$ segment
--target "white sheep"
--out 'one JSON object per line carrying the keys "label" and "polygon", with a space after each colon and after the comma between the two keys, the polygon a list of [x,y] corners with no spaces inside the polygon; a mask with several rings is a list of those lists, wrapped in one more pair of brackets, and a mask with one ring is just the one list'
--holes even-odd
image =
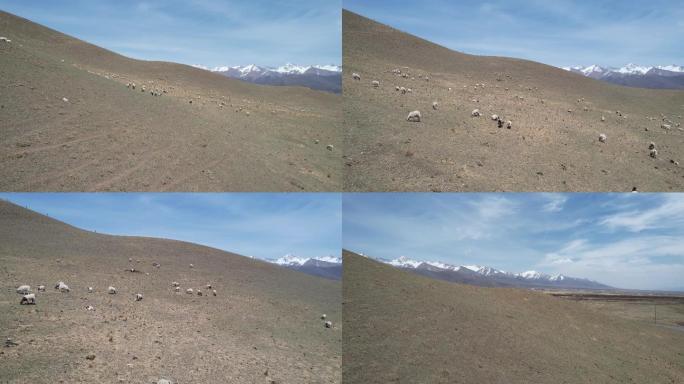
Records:
{"label": "white sheep", "polygon": [[93,287],[88,287],[88,293],[93,293]]}
{"label": "white sheep", "polygon": [[217,292],[215,289],[213,290],[212,291],[213,296],[217,296]]}
{"label": "white sheep", "polygon": [[332,144],[328,144],[327,146],[326,144],[326,149],[330,151],[333,151],[334,150],[334,146]]}
{"label": "white sheep", "polygon": [[600,142],[605,143],[607,139],[607,136],[605,134],[601,133],[598,138]]}
{"label": "white sheep", "polygon": [[208,283],[206,286],[206,289],[212,289],[212,285]]}
{"label": "white sheep", "polygon": [[672,129],[671,128],[671,125],[669,124],[663,124],[662,123],[661,128],[668,130]]}
{"label": "white sheep", "polygon": [[173,283],[172,281],[172,286],[175,287],[179,287],[180,285],[178,282],[174,281]]}
{"label": "white sheep", "polygon": [[421,112],[416,110],[409,113],[407,117],[407,121],[412,122],[420,122],[421,120]]}
{"label": "white sheep", "polygon": [[374,88],[378,88],[380,84],[379,81],[375,80],[373,80],[372,83],[371,83]]}
{"label": "white sheep", "polygon": [[180,292],[180,287],[176,287],[174,288],[175,292],[178,292],[176,293]]}
{"label": "white sheep", "polygon": [[656,149],[654,148],[650,150],[650,152],[649,156],[653,158],[657,158],[657,153],[658,153]]}
{"label": "white sheep", "polygon": [[402,86],[402,87],[399,88],[399,89],[402,94],[406,94],[407,90],[406,88]]}
{"label": "white sheep", "polygon": [[55,285],[55,289],[59,290],[61,292],[70,292],[70,290],[69,288],[64,282],[60,281]]}
{"label": "white sheep", "polygon": [[93,306],[92,305],[88,305],[84,308],[88,311],[93,311],[95,310]]}
{"label": "white sheep", "polygon": [[111,286],[109,286],[108,289],[108,294],[115,294],[117,293],[117,289],[115,287]]}
{"label": "white sheep", "polygon": [[495,114],[491,115],[491,120],[495,121],[498,120],[499,120],[499,116]]}
{"label": "white sheep", "polygon": [[395,91],[400,91],[400,87],[399,86],[395,86]]}
{"label": "white sheep", "polygon": [[135,301],[141,301],[143,299],[143,295],[140,293],[136,293],[135,296]]}
{"label": "white sheep", "polygon": [[412,89],[411,88],[407,88],[407,93],[412,93]]}
{"label": "white sheep", "polygon": [[481,114],[479,110],[480,109],[476,109],[471,112],[471,116],[476,117],[482,116],[481,115]]}
{"label": "white sheep", "polygon": [[510,120],[506,122],[506,127],[507,129],[511,129],[512,127],[512,120],[511,122]]}
{"label": "white sheep", "polygon": [[602,122],[605,122],[605,116],[602,116],[601,119]]}
{"label": "white sheep", "polygon": [[[131,87],[134,91],[136,89],[136,85],[137,84],[133,83],[132,82]],[[130,259],[129,260],[130,262]]]}
{"label": "white sheep", "polygon": [[190,263],[192,264],[189,264],[189,268],[194,268],[194,264]]}
{"label": "white sheep", "polygon": [[186,293],[189,294],[193,294],[194,292],[195,291],[191,288],[187,288],[189,289],[186,289]]}
{"label": "white sheep", "polygon": [[361,78],[361,76],[357,73],[353,73],[352,76],[354,80],[360,80]]}
{"label": "white sheep", "polygon": [[0,36],[0,41],[3,41],[7,43],[11,43],[12,40],[9,39],[3,36]]}
{"label": "white sheep", "polygon": [[32,293],[30,294],[23,295],[23,296],[20,302],[20,305],[35,305],[35,294]]}
{"label": "white sheep", "polygon": [[433,109],[436,110],[438,109],[438,103],[437,101],[433,101],[432,106]]}
{"label": "white sheep", "polygon": [[200,296],[204,295],[203,294],[201,290],[199,288],[197,291],[197,295]]}
{"label": "white sheep", "polygon": [[654,149],[655,149],[656,146],[654,142],[650,142],[649,147],[648,146],[649,150]]}
{"label": "white sheep", "polygon": [[324,326],[325,324],[325,328],[332,328],[332,322],[330,321],[325,321]]}
{"label": "white sheep", "polygon": [[321,317],[322,320],[324,320],[328,317],[327,316],[326,314],[322,314]]}
{"label": "white sheep", "polygon": [[44,285],[39,285],[38,287],[38,291],[41,292],[45,292],[46,288]]}
{"label": "white sheep", "polygon": [[29,294],[30,292],[30,286],[28,285],[21,285],[16,289],[16,293],[23,294]]}

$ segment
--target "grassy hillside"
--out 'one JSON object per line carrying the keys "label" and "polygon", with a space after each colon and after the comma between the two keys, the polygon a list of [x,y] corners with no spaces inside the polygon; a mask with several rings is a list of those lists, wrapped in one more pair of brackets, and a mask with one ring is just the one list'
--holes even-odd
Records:
{"label": "grassy hillside", "polygon": [[457,284],[431,279],[392,267],[349,252],[344,252],[343,319],[345,326],[343,338],[343,375],[345,383],[387,383],[391,382],[460,383],[677,383],[684,380],[684,333],[674,330],[637,321],[632,321],[573,302],[528,290],[509,288],[488,288]]}
{"label": "grassy hillside", "polygon": [[[162,377],[185,383],[194,382],[212,383],[285,382],[340,383],[341,379],[341,285],[337,282],[315,277],[212,248],[171,240],[103,235],[81,230],[6,202],[0,202],[0,279],[3,283],[0,293],[0,336],[12,338],[19,346],[3,349],[0,359],[0,382],[25,383],[69,382],[115,382],[150,383]],[[35,292],[40,283],[48,287],[45,293],[37,292],[36,306],[21,306],[14,287],[28,283]],[[71,287],[71,293],[60,293],[52,288],[61,279]],[[326,313],[335,326],[331,329],[325,329],[320,314]],[[204,290],[203,296],[185,294],[187,288]],[[105,292],[110,284],[118,289],[118,294],[110,295]],[[181,293],[174,293],[172,281],[180,282]],[[217,292],[215,297],[204,287],[210,283]],[[135,292],[145,296],[139,303],[134,300]],[[93,361],[85,358],[90,354],[96,355]],[[87,287],[94,287],[94,293],[88,293]],[[94,306],[94,311],[85,310],[88,305]]]}
{"label": "grassy hillside", "polygon": [[[0,186],[1,190],[130,191],[260,191],[339,190],[341,182],[341,96],[297,87],[271,87],[250,84],[180,64],[133,60],[0,11],[0,32],[13,41],[0,44],[0,120],[4,123],[0,135]],[[150,94],[154,89],[167,92],[158,97]],[[135,92],[125,86],[129,83],[137,84]],[[328,143],[336,148],[332,151],[325,149]]]}
{"label": "grassy hillside", "polygon": [[[633,187],[643,191],[679,191],[684,189],[684,168],[672,162],[684,163],[684,131],[680,125],[684,111],[684,91],[638,89],[612,85],[538,63],[510,58],[475,56],[459,53],[391,28],[350,12],[343,11],[343,80],[345,135],[345,191],[631,191]],[[489,117],[494,114],[512,122],[512,129],[501,128]],[[418,123],[405,121],[412,110],[421,111],[422,121]],[[649,157],[649,144],[654,141],[659,154],[656,159]],[[395,87],[412,88],[412,93],[401,94]],[[661,128],[663,117],[671,122],[669,130]],[[474,109],[480,109],[481,117],[470,117]],[[603,132],[607,137],[606,143],[600,143],[598,137]],[[353,80],[352,73],[358,73],[362,80]],[[379,81],[380,87],[372,87],[373,80]],[[432,108],[432,102],[438,102],[438,110]],[[409,77],[392,72],[397,69]]]}

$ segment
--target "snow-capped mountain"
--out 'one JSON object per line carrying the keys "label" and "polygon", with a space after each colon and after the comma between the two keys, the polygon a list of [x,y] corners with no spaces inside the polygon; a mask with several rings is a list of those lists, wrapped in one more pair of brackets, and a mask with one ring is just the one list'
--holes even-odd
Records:
{"label": "snow-capped mountain", "polygon": [[245,66],[226,66],[216,67],[212,69],[199,65],[194,65],[194,67],[207,70],[221,74],[225,76],[259,84],[274,85],[302,86],[318,90],[336,93],[341,93],[341,82],[342,70],[340,66],[334,65],[321,65],[301,66],[289,63],[276,68],[250,64]]}
{"label": "snow-capped mountain", "polygon": [[342,272],[342,258],[331,256],[326,256],[310,258],[304,258],[289,254],[277,259],[267,259],[266,261],[291,269],[306,273],[312,275],[331,279],[340,280]]}
{"label": "snow-capped mountain", "polygon": [[513,273],[486,266],[472,265],[458,266],[440,262],[426,261],[418,261],[403,256],[392,260],[377,258],[378,261],[423,275],[443,280],[462,283],[486,286],[507,286],[537,288],[589,289],[609,289],[609,286],[587,279],[569,277],[561,274],[551,275],[535,271],[527,271],[519,273]]}
{"label": "snow-capped mountain", "polygon": [[602,67],[597,65],[564,67],[562,69],[588,77],[616,84],[635,87],[666,89],[684,89],[684,67],[676,65],[658,66],[642,66],[631,63],[619,68],[607,67]]}

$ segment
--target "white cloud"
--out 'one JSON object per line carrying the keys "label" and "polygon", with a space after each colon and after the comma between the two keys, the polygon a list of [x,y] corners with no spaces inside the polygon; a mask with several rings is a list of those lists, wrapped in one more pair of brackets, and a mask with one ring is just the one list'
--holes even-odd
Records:
{"label": "white cloud", "polygon": [[640,232],[649,229],[673,227],[684,223],[684,195],[680,194],[666,195],[662,204],[654,208],[633,210],[628,212],[617,213],[606,217],[599,223],[611,229],[622,229],[634,232]]}
{"label": "white cloud", "polygon": [[562,210],[564,206],[568,199],[567,195],[559,194],[543,194],[542,196],[549,201],[543,205],[542,209],[546,212],[558,212]]}

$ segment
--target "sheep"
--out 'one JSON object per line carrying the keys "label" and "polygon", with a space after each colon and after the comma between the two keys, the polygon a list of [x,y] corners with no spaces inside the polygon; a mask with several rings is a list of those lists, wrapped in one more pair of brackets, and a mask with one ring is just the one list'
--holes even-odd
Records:
{"label": "sheep", "polygon": [[197,295],[199,296],[203,296],[203,295],[202,291],[198,289],[197,291]]}
{"label": "sheep", "polygon": [[143,94],[146,90],[145,85],[142,85],[141,88],[141,92],[143,92]]}
{"label": "sheep", "polygon": [[88,305],[84,308],[88,311],[94,311],[94,307],[92,305]]}
{"label": "sheep", "polygon": [[129,88],[131,87],[131,83],[130,82],[126,84],[126,87]]}
{"label": "sheep", "polygon": [[213,290],[212,291],[213,296],[217,296],[217,292],[215,289]]}
{"label": "sheep", "polygon": [[176,287],[174,288],[175,292],[178,292],[176,293],[180,292],[180,287]]}
{"label": "sheep", "polygon": [[186,294],[193,294],[194,292],[195,291],[191,288],[187,288],[189,289],[186,289]]}
{"label": "sheep", "polygon": [[607,136],[605,134],[601,133],[599,136],[598,140],[603,143],[605,143],[607,139]]}
{"label": "sheep", "polygon": [[88,287],[88,293],[93,293],[93,287]]}
{"label": "sheep", "polygon": [[606,118],[605,120],[605,116],[602,116],[601,119],[602,122],[605,122]]}
{"label": "sheep", "polygon": [[55,285],[55,289],[59,290],[61,292],[70,292],[70,290],[69,288],[64,282],[60,281]]}
{"label": "sheep", "polygon": [[480,109],[476,109],[472,111],[471,114],[472,117],[477,117],[481,116],[481,114],[479,110]]}
{"label": "sheep", "polygon": [[412,89],[411,88],[407,88],[407,93],[412,93]]}
{"label": "sheep", "polygon": [[655,144],[654,142],[650,142],[648,149],[651,150],[651,149],[655,149]]}
{"label": "sheep", "polygon": [[330,151],[333,151],[334,150],[334,146],[332,144],[328,144],[327,146],[326,144],[326,149]]}
{"label": "sheep", "polygon": [[325,321],[324,326],[325,324],[325,328],[332,328],[332,322],[330,321]]}
{"label": "sheep", "polygon": [[136,89],[136,85],[137,84],[133,83],[132,82],[131,87],[134,91]]}
{"label": "sheep", "polygon": [[141,301],[143,299],[143,295],[140,293],[136,293],[135,296],[135,301]]}
{"label": "sheep", "polygon": [[20,305],[35,305],[35,294],[32,293],[30,294],[23,295],[23,296],[20,302]]}
{"label": "sheep", "polygon": [[374,79],[371,83],[374,88],[378,88],[380,84],[379,81],[375,80]]}
{"label": "sheep", "polygon": [[662,123],[661,128],[668,130],[672,129],[671,128],[671,125],[669,124],[663,124]]}
{"label": "sheep", "polygon": [[111,286],[109,286],[108,289],[108,294],[115,294],[117,293],[117,289],[115,287]]}
{"label": "sheep", "polygon": [[16,293],[23,294],[29,294],[30,292],[30,286],[28,285],[21,285],[16,289]]}
{"label": "sheep", "polygon": [[69,101],[69,99],[65,97],[63,97],[62,100],[63,102],[68,103]]}
{"label": "sheep", "polygon": [[174,281],[173,283],[172,281],[172,286],[175,287],[179,287],[180,285],[178,282]]}
{"label": "sheep", "polygon": [[653,148],[655,149],[651,149],[649,155],[652,158],[657,158],[657,149]]}
{"label": "sheep", "polygon": [[192,264],[189,264],[189,268],[194,268],[194,264],[190,263]]}
{"label": "sheep", "polygon": [[421,120],[421,114],[420,112],[416,110],[409,113],[407,117],[407,121],[412,122],[420,122]]}
{"label": "sheep", "polygon": [[361,78],[361,76],[357,73],[353,73],[352,76],[354,80],[360,80]]}
{"label": "sheep", "polygon": [[510,120],[506,122],[506,127],[507,129],[511,129],[512,127],[512,120],[511,122]]}
{"label": "sheep", "polygon": [[3,36],[0,36],[0,41],[3,41],[7,43],[11,43],[12,40],[9,39]]}
{"label": "sheep", "polygon": [[494,113],[491,117],[492,120],[495,121],[499,120],[499,116],[495,114]]}
{"label": "sheep", "polygon": [[432,106],[433,109],[436,110],[438,109],[438,103],[437,101],[433,101]]}
{"label": "sheep", "polygon": [[326,314],[322,314],[321,317],[322,320],[324,320],[328,317],[327,316]]}
{"label": "sheep", "polygon": [[46,289],[44,285],[39,285],[38,287],[38,291],[41,292],[45,292]]}
{"label": "sheep", "polygon": [[395,91],[400,91],[400,87],[399,86],[395,86]]}
{"label": "sheep", "polygon": [[498,128],[502,128],[503,126],[503,122],[500,118],[498,119],[497,120],[497,126]]}
{"label": "sheep", "polygon": [[212,285],[208,283],[206,286],[206,289],[212,289]]}
{"label": "sheep", "polygon": [[407,93],[407,89],[406,88],[402,86],[403,87],[399,87],[401,88],[399,89],[402,94],[406,94]]}

